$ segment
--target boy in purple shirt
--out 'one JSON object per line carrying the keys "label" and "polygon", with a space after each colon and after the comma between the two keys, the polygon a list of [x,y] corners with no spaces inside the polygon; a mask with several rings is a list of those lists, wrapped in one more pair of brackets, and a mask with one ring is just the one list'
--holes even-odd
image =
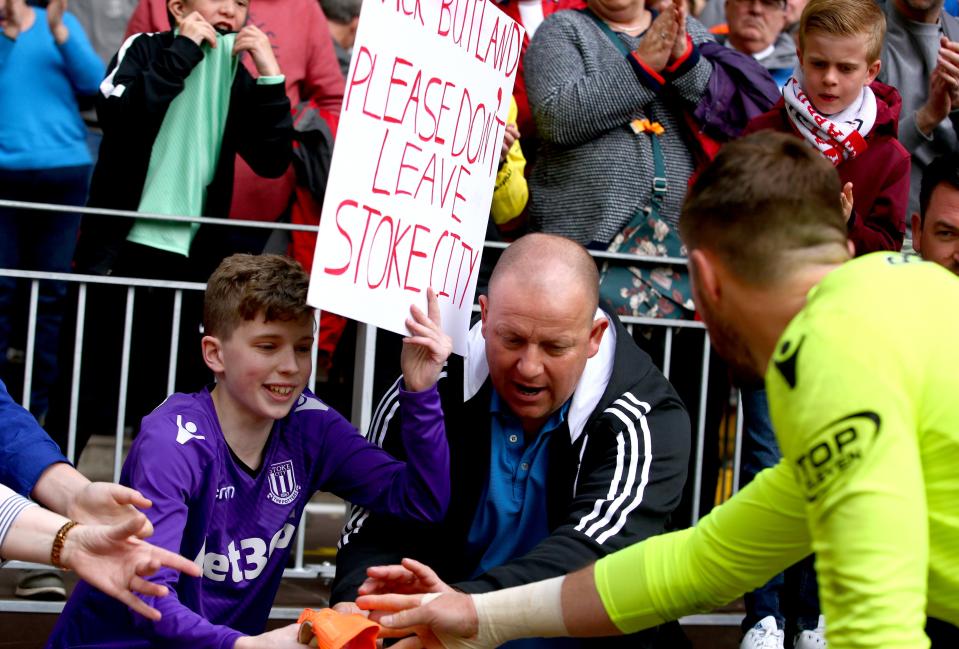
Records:
{"label": "boy in purple shirt", "polygon": [[154,502],[147,514],[155,527],[154,544],[195,559],[204,571],[200,578],[185,577],[165,568],[149,579],[169,586],[171,593],[166,599],[146,599],[164,615],[159,622],[148,621],[80,581],[49,639],[47,647],[177,647],[231,649],[296,646],[296,625],[262,634],[304,505],[317,490],[331,491],[345,499],[397,517],[435,522],[443,517],[449,500],[449,461],[441,407],[435,384],[453,343],[442,331],[435,294],[428,292],[429,316],[413,306],[401,358],[404,375],[399,412],[408,462],[402,463],[368,441],[345,419],[304,388],[311,373],[311,349],[314,339],[312,308],[306,305],[308,277],[295,261],[276,255],[235,255],[224,260],[210,278],[205,294],[203,359],[216,376],[216,387],[193,394],[174,394],[145,418],[121,473],[121,482],[139,490]]}

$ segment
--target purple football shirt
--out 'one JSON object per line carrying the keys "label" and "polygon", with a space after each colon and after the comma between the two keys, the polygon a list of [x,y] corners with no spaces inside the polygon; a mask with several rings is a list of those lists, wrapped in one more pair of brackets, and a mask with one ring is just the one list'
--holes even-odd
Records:
{"label": "purple football shirt", "polygon": [[166,598],[143,598],[163,613],[160,622],[152,623],[81,581],[60,617],[47,647],[178,647],[231,649],[239,636],[263,631],[289,554],[300,514],[313,493],[322,489],[375,511],[418,520],[439,521],[449,502],[449,458],[439,397],[435,387],[421,393],[400,392],[402,433],[409,461],[402,463],[366,440],[348,421],[306,390],[287,417],[276,422],[264,449],[262,465],[255,477],[238,465],[224,439],[209,391],[172,395],[145,419],[124,465],[120,482],[137,489],[154,503],[146,512],[156,530],[150,542],[196,560],[203,569],[202,578],[183,577],[165,568],[149,579],[171,588]]}

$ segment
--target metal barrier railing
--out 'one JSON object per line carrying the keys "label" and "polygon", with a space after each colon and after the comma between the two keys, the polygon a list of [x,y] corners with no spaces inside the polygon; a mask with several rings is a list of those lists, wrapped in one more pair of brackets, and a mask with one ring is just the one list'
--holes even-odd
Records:
{"label": "metal barrier railing", "polygon": [[[70,389],[66,456],[75,463],[81,374],[88,286],[111,285],[126,288],[117,416],[114,433],[113,480],[118,480],[123,459],[130,359],[137,290],[149,288],[173,291],[174,299],[170,318],[171,326],[170,361],[166,377],[167,394],[174,393],[178,360],[179,335],[184,292],[204,291],[204,283],[155,280],[107,276],[0,269],[0,276],[30,281],[23,379],[23,406],[29,409],[35,353],[39,287],[40,281],[57,280],[77,285],[76,329],[73,333],[73,359]],[[698,330],[703,332],[698,413],[695,430],[692,494],[690,521],[693,525],[700,518],[706,433],[707,399],[709,392],[711,347],[702,322],[625,316],[620,317],[632,335],[636,327],[651,328],[662,331],[663,340],[662,371],[668,379],[674,370],[672,363],[674,337],[680,330]],[[377,331],[375,327],[358,323],[354,356],[351,421],[359,430],[366,430],[370,423],[374,397],[373,383]],[[173,222],[211,224],[238,227],[293,231],[315,231],[315,227],[282,223],[174,216],[78,207],[0,200],[0,208],[14,208],[45,212],[71,211],[88,215],[103,215]],[[294,565],[283,573],[288,577],[332,577],[334,567],[329,564],[304,564],[306,512],[300,522],[294,554]],[[738,490],[742,425],[742,406],[737,403],[732,459],[732,477],[723,493],[728,495]],[[590,251],[595,258],[615,262],[650,262],[660,264],[686,264],[683,258],[648,257],[608,252]],[[0,602],[0,611],[42,610],[29,608],[29,602],[20,602],[15,610]],[[317,347],[313,345],[313,372],[308,385],[315,390]],[[507,244],[487,241],[484,248],[493,250],[505,248]],[[30,567],[26,564],[11,562],[4,567]]]}

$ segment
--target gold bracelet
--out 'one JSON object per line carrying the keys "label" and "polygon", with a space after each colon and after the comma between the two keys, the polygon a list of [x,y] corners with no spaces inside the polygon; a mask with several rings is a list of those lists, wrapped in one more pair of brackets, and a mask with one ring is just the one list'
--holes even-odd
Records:
{"label": "gold bracelet", "polygon": [[56,534],[51,548],[50,563],[57,568],[64,570],[70,570],[62,564],[60,556],[62,551],[66,536],[72,528],[78,525],[77,521],[70,520],[59,529]]}

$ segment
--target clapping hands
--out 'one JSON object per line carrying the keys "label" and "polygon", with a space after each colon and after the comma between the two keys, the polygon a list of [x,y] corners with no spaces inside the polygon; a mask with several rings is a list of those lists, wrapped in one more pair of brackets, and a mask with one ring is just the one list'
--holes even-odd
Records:
{"label": "clapping hands", "polygon": [[922,132],[928,135],[954,110],[959,110],[959,42],[954,42],[942,37],[936,66],[930,76],[929,94],[926,102],[916,113],[916,124]]}
{"label": "clapping hands", "polygon": [[4,35],[11,40],[17,40],[21,30],[20,17],[15,9],[15,0],[0,0],[0,23],[2,27]]}
{"label": "clapping hands", "polygon": [[63,44],[67,39],[69,35],[69,30],[63,23],[63,17],[68,7],[68,0],[49,0],[46,10],[47,20],[49,29],[55,40],[59,44]]}
{"label": "clapping hands", "polygon": [[645,64],[657,72],[662,71],[670,62],[683,56],[687,50],[686,29],[687,10],[684,0],[677,0],[665,8],[656,18],[645,33],[636,51]]}

